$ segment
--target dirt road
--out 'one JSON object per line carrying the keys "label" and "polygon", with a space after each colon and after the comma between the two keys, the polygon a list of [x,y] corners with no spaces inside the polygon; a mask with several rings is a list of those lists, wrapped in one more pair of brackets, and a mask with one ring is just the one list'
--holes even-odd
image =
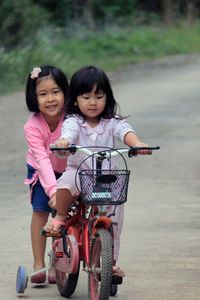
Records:
{"label": "dirt road", "polygon": [[[119,265],[126,271],[126,276],[117,296],[117,300],[200,300],[200,211],[199,170],[200,160],[199,156],[200,144],[199,140],[200,118],[200,88],[199,84],[200,72],[200,55],[169,58],[152,63],[143,64],[136,67],[130,67],[110,74],[116,97],[120,104],[122,113],[130,116],[129,120],[142,140],[152,145],[160,145],[161,149],[149,157],[140,157],[128,161],[132,172],[123,230]],[[32,270],[32,256],[30,242],[29,227],[31,215],[31,207],[28,200],[29,194],[27,187],[22,184],[26,174],[25,154],[27,150],[23,134],[23,126],[29,114],[26,110],[23,91],[0,98],[1,110],[0,126],[1,130],[0,183],[1,196],[0,215],[1,240],[0,263],[0,299],[7,300],[18,299],[15,288],[16,272],[19,264],[26,266],[30,274]],[[33,287],[29,281],[27,291],[19,298],[30,299],[61,299],[55,285],[44,285],[40,287]],[[87,275],[81,271],[77,289],[72,299],[87,300]]]}

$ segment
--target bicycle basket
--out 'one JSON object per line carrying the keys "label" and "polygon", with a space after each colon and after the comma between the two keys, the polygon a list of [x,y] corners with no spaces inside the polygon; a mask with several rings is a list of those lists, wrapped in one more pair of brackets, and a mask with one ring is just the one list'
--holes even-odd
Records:
{"label": "bicycle basket", "polygon": [[97,170],[80,170],[79,174],[81,189],[81,194],[82,202],[87,205],[119,205],[127,201],[128,184],[129,180],[130,170],[101,170],[101,174],[97,174]]}

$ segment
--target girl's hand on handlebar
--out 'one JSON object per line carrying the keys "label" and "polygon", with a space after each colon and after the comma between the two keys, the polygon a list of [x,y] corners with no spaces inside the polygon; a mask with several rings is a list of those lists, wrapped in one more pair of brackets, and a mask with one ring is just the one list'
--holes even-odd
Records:
{"label": "girl's hand on handlebar", "polygon": [[[63,138],[61,139],[56,141],[55,144],[56,147],[62,147],[60,148],[64,147],[68,147],[70,144],[71,143],[67,140]],[[70,152],[65,150],[58,150],[57,152],[62,156],[69,156],[70,154]]]}
{"label": "girl's hand on handlebar", "polygon": [[[152,150],[142,149],[144,150],[137,150],[137,153],[133,156],[144,155],[151,155],[152,154]],[[137,147],[148,147],[148,144],[140,142],[141,143],[138,143],[134,146]]]}

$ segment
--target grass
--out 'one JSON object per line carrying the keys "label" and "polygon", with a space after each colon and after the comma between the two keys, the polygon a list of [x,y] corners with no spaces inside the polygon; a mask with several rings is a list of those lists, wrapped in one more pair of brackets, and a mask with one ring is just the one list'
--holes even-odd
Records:
{"label": "grass", "polygon": [[189,25],[183,22],[181,22],[175,26],[167,27],[161,24],[148,26],[137,25],[122,28],[116,27],[109,27],[96,31],[89,31],[86,29],[77,29],[69,34],[63,31],[55,30],[54,31],[48,30],[40,32],[26,47],[6,52],[0,49],[0,95],[5,94],[24,88],[27,76],[34,66],[38,66],[44,64],[49,64],[58,66],[64,71],[69,79],[74,71],[86,64],[94,64],[107,71],[128,65],[151,60],[171,55],[191,53],[196,53],[200,52],[200,38],[199,40],[200,29],[199,22]]}

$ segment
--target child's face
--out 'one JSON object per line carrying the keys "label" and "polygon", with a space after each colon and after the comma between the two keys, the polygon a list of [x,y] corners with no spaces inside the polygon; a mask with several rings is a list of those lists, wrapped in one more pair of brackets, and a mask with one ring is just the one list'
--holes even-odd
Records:
{"label": "child's face", "polygon": [[99,116],[103,111],[105,107],[106,103],[106,94],[102,91],[100,91],[96,92],[96,85],[94,85],[93,89],[89,92],[78,96],[75,105],[79,107],[80,110],[85,117],[87,121],[92,122],[99,121]]}
{"label": "child's face", "polygon": [[56,83],[52,77],[44,77],[39,80],[36,87],[36,91],[39,109],[42,113],[45,119],[54,118],[60,117],[61,112],[63,108],[64,102],[64,95],[62,91],[58,85]]}

